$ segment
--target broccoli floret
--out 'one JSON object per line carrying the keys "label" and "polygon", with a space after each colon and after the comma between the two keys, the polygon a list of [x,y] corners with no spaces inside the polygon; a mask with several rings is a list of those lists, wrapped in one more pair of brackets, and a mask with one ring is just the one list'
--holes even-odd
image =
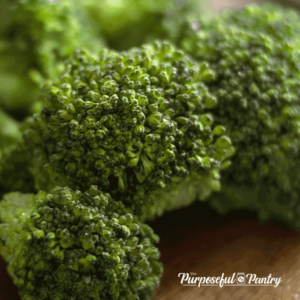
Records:
{"label": "broccoli floret", "polygon": [[297,11],[290,9],[286,9],[281,6],[270,4],[259,5],[255,4],[249,4],[245,8],[236,10],[237,9],[232,10],[224,11],[221,17],[221,22],[226,22],[227,25],[232,25],[237,26],[242,29],[254,31],[254,28],[258,29],[260,33],[263,33],[272,36],[272,39],[282,42],[283,39],[287,40],[299,37],[300,32],[299,15]]}
{"label": "broccoli floret", "polygon": [[0,4],[0,14],[1,18],[0,35],[0,78],[1,82],[0,101],[0,106],[11,112],[19,116],[24,116],[32,109],[38,109],[39,105],[34,103],[38,98],[40,84],[45,80],[56,76],[62,70],[62,62],[77,48],[83,46],[92,50],[100,48],[103,44],[100,37],[95,38],[94,26],[91,25],[87,16],[83,15],[83,10],[69,0],[52,1],[36,0],[2,0]]}
{"label": "broccoli floret", "polygon": [[[86,189],[90,184],[95,184],[132,205],[136,214],[141,209],[151,193],[159,189],[171,190],[183,182],[196,176],[200,179],[205,177],[217,179],[220,165],[223,159],[230,154],[231,146],[230,140],[224,135],[224,128],[219,126],[212,130],[212,115],[203,113],[205,106],[210,107],[215,104],[215,98],[208,93],[204,83],[211,80],[210,70],[204,65],[200,66],[167,42],[151,44],[141,48],[119,53],[105,50],[98,56],[89,55],[86,51],[77,52],[67,67],[66,71],[55,85],[49,86],[45,97],[45,105],[41,114],[32,118],[29,125],[30,129],[25,132],[25,140],[29,151],[33,154],[32,167],[37,189],[49,190],[56,184],[68,186],[75,189]],[[214,189],[217,185],[211,184],[205,194]]]}
{"label": "broccoli floret", "polygon": [[0,197],[3,192],[14,191],[30,192],[34,191],[34,182],[33,177],[29,171],[29,158],[27,154],[27,151],[22,140],[21,125],[0,109]]}
{"label": "broccoli floret", "polygon": [[32,194],[11,193],[6,195],[0,205],[0,252],[8,264],[8,270],[19,290],[20,296],[25,300],[53,299],[57,300],[72,299],[82,300],[95,299],[150,299],[159,283],[162,272],[162,265],[158,260],[160,255],[159,250],[152,244],[158,242],[158,237],[148,225],[139,222],[137,218],[121,202],[113,200],[110,194],[99,191],[96,186],[91,186],[87,192],[74,191],[67,187],[57,187],[48,193],[41,191],[36,195]]}
{"label": "broccoli floret", "polygon": [[214,116],[216,125],[221,124],[226,127],[236,151],[232,161],[232,167],[225,170],[222,176],[222,182],[223,192],[218,196],[213,197],[211,201],[212,205],[223,212],[229,209],[249,208],[257,210],[260,219],[265,220],[272,218],[276,218],[296,227],[300,227],[299,178],[297,167],[297,163],[299,159],[300,109],[299,99],[300,76],[300,41],[299,37],[300,19],[295,13],[283,10],[274,6],[255,6],[251,5],[241,10],[234,10],[216,18],[203,19],[199,21],[199,30],[190,34],[182,44],[186,51],[199,61],[208,63],[214,74],[214,80],[208,83],[208,91],[218,100],[218,105],[209,110]]}

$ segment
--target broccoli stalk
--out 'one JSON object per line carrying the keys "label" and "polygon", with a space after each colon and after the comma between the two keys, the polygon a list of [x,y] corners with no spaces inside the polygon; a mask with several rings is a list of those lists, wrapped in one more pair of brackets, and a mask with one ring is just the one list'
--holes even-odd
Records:
{"label": "broccoli stalk", "polygon": [[211,198],[210,202],[215,208],[222,212],[232,209],[249,208],[257,211],[261,220],[276,219],[283,221],[293,227],[300,228],[299,178],[298,171],[300,126],[299,119],[300,113],[299,96],[300,78],[299,25],[300,18],[296,13],[282,11],[282,9],[272,5],[264,6],[251,5],[238,11],[234,10],[226,13],[216,18],[203,18],[199,20],[200,29],[190,33],[182,43],[184,49],[192,56],[199,61],[208,63],[214,74],[214,79],[207,84],[208,90],[217,100],[218,104],[208,111],[214,115],[215,123],[225,126],[234,146],[236,151],[232,159],[232,167],[225,170],[222,175],[222,193]]}
{"label": "broccoli stalk", "polygon": [[57,187],[48,193],[41,191],[37,194],[23,194],[16,192],[5,195],[4,199],[0,204],[0,252],[8,264],[8,270],[19,290],[20,295],[24,300],[47,299],[59,300],[70,299],[84,300],[91,299],[150,299],[158,285],[162,271],[162,264],[158,261],[160,254],[157,248],[152,244],[158,242],[158,237],[148,225],[141,223],[121,202],[113,200],[110,194],[101,192],[96,186],[92,186],[84,193],[66,188]]}

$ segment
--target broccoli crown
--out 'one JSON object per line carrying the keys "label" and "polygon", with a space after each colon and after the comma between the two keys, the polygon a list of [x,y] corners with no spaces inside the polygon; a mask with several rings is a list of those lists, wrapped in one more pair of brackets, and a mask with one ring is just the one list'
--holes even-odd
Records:
{"label": "broccoli crown", "polygon": [[32,169],[36,179],[38,189],[50,189],[52,184],[67,185],[72,188],[86,189],[90,184],[95,184],[105,191],[109,191],[114,195],[118,193],[123,195],[122,201],[142,201],[143,197],[152,191],[171,185],[177,185],[183,180],[194,173],[203,176],[211,176],[219,168],[220,164],[231,148],[231,142],[224,134],[225,130],[221,125],[212,129],[212,115],[203,113],[204,107],[212,107],[215,103],[215,98],[207,90],[203,82],[211,81],[211,73],[205,64],[200,65],[192,61],[181,51],[176,49],[167,42],[159,42],[141,48],[119,53],[103,50],[99,56],[93,56],[83,51],[77,52],[59,81],[54,85],[49,87],[45,97],[46,102],[41,114],[33,118],[25,135],[26,144],[34,156]]}
{"label": "broccoli crown", "polygon": [[46,299],[62,300],[67,299],[81,300],[94,299],[150,299],[158,285],[162,271],[162,267],[158,260],[160,255],[158,249],[152,245],[158,241],[158,237],[148,225],[140,223],[121,202],[114,201],[108,193],[103,193],[95,186],[91,186],[87,192],[74,191],[67,187],[63,188],[57,187],[48,193],[41,191],[36,195],[30,194],[11,193],[6,195],[0,205],[0,219],[2,224],[0,228],[0,253],[8,261],[8,270],[19,290],[20,294],[23,300]]}
{"label": "broccoli crown", "polygon": [[[43,80],[56,76],[62,68],[62,63],[75,49],[83,44],[90,49],[97,49],[102,43],[100,38],[94,39],[95,34],[92,27],[89,23],[88,19],[75,4],[68,0],[53,1],[35,0],[2,0],[0,6],[0,14],[1,18],[0,35],[1,48],[0,59],[0,76],[2,83],[0,98],[1,106],[9,110],[20,110],[24,114],[24,109],[28,111],[28,107],[32,104],[34,96],[37,100],[38,87]],[[80,34],[82,30],[86,34]]]}
{"label": "broccoli crown", "polygon": [[[299,31],[299,18],[296,14],[283,12],[278,8],[274,7],[269,10],[264,7],[250,6],[238,11],[234,10],[219,18],[200,20],[201,29],[189,35],[183,43],[185,50],[198,60],[207,62],[214,72],[215,76],[214,80],[208,83],[208,90],[218,100],[218,105],[211,110],[215,118],[215,123],[225,125],[236,151],[232,161],[233,167],[228,169],[224,173],[224,188],[228,187],[231,192],[227,193],[229,198],[232,191],[232,186],[239,187],[236,191],[238,201],[242,201],[244,187],[248,185],[248,190],[257,189],[255,199],[258,209],[263,205],[258,203],[262,201],[267,205],[277,207],[285,206],[287,220],[293,216],[299,205],[297,200],[299,194],[297,190],[298,180],[293,166],[299,155],[300,111],[299,99],[300,76],[300,54],[299,49],[300,41],[297,35]],[[221,201],[220,206],[226,206],[226,201]]]}

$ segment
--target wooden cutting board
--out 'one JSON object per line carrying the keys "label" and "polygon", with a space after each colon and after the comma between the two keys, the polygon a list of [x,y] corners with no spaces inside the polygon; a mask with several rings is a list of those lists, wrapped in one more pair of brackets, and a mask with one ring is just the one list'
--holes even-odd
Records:
{"label": "wooden cutting board", "polygon": [[[256,220],[255,215],[247,212],[236,212],[223,216],[218,215],[204,203],[195,203],[190,207],[169,213],[158,219],[149,223],[161,238],[158,246],[162,254],[161,259],[165,268],[160,287],[157,291],[154,300],[245,300],[300,300],[300,235],[277,224],[259,224]],[[221,276],[223,272],[226,277],[238,272],[253,273],[261,277],[266,277],[271,273],[273,277],[281,277],[282,281],[277,288],[266,286],[260,287],[256,286],[252,287],[239,286],[235,287],[226,286],[222,288],[213,286],[199,287],[181,286],[178,273],[196,272],[198,277]],[[5,270],[5,264],[0,259],[0,300],[19,300],[16,289],[13,285]]]}
{"label": "wooden cutting board", "polygon": [[[198,299],[209,300],[286,300],[300,299],[300,234],[292,231],[277,224],[269,224],[263,225],[258,223],[254,214],[246,212],[237,212],[231,213],[226,216],[221,216],[212,211],[205,203],[195,203],[191,207],[170,213],[150,224],[161,238],[158,246],[162,254],[161,259],[164,264],[165,269],[160,288],[156,292],[155,300],[194,300]],[[196,277],[217,277],[223,274],[228,277],[235,273],[239,272],[255,274],[259,277],[267,277],[270,273],[274,277],[281,277],[282,281],[277,288],[266,286],[256,286],[250,287],[240,286],[234,287],[230,286],[218,287],[213,286],[199,287],[181,286],[178,273],[197,273]]]}

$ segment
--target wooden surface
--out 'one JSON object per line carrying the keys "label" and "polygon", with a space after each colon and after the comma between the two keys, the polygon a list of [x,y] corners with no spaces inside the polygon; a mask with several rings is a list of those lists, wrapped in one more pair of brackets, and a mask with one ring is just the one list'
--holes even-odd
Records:
{"label": "wooden surface", "polygon": [[[161,259],[165,266],[165,270],[160,287],[156,294],[155,300],[193,300],[197,299],[210,300],[287,300],[300,299],[300,235],[276,224],[261,225],[256,221],[255,214],[237,212],[224,216],[219,216],[203,203],[195,203],[191,207],[178,211],[170,213],[150,224],[161,237],[161,241],[158,246],[162,254]],[[266,277],[271,273],[273,277],[281,277],[282,281],[277,288],[271,287],[232,287],[226,286],[222,288],[213,286],[203,287],[187,287],[181,285],[178,276],[181,272],[185,273],[190,272],[197,273],[197,276],[221,276],[224,272],[226,277],[238,272],[255,273],[261,277]]]}
{"label": "wooden surface", "polygon": [[[162,237],[158,246],[162,254],[161,260],[166,265],[160,288],[158,289],[154,300],[193,300],[197,299],[210,300],[287,300],[300,299],[300,235],[277,224],[262,225],[257,222],[253,213],[237,212],[224,216],[220,216],[210,209],[206,203],[194,203],[191,207],[170,213],[150,223],[156,232]],[[181,272],[193,272],[200,276],[219,276],[223,273],[228,276],[238,272],[255,273],[259,276],[266,277],[271,273],[273,277],[281,277],[282,281],[277,288],[271,287],[197,287],[187,287],[181,286],[178,276]],[[0,300],[19,300],[16,290],[6,272],[4,264],[0,259]]]}

